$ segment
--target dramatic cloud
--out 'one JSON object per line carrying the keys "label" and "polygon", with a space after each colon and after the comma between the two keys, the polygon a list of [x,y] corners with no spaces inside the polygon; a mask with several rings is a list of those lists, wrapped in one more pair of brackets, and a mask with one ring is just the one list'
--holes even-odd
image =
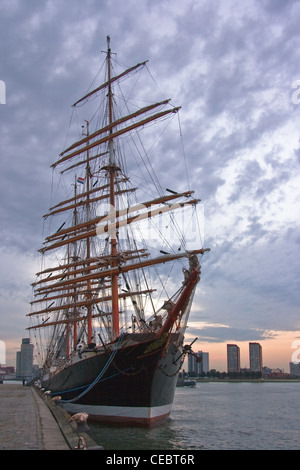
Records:
{"label": "dramatic cloud", "polygon": [[180,123],[183,137],[184,157],[180,163],[174,157],[174,150],[182,145],[181,137],[172,137],[172,127],[166,129],[162,140],[151,150],[151,159],[165,186],[184,190],[187,167],[189,184],[203,201],[205,214],[204,244],[213,250],[202,259],[203,273],[192,314],[192,322],[204,321],[210,325],[190,330],[203,342],[242,341],[268,338],[271,331],[300,331],[299,308],[300,301],[299,220],[300,154],[299,137],[300,107],[297,81],[300,77],[300,3],[296,0],[253,0],[243,3],[236,0],[197,1],[115,0],[104,2],[89,0],[84,2],[64,0],[3,0],[1,6],[0,80],[6,83],[6,105],[0,104],[1,170],[1,236],[0,339],[8,342],[12,338],[25,335],[30,287],[36,268],[36,252],[42,240],[42,216],[49,206],[51,197],[51,165],[65,145],[71,111],[70,105],[85,92],[98,73],[104,58],[101,50],[106,49],[106,34],[111,35],[111,45],[121,63],[129,66],[150,58],[149,68],[160,95],[172,99],[172,104],[181,106]]}

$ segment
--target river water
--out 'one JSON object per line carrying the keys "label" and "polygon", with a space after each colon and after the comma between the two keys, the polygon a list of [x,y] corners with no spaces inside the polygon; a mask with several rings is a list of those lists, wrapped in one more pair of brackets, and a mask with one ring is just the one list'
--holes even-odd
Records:
{"label": "river water", "polygon": [[235,382],[202,382],[191,388],[187,387],[177,388],[172,411],[170,418],[162,425],[148,429],[131,427],[114,427],[89,423],[93,439],[106,450],[212,450],[295,450],[300,448],[300,413],[299,409],[300,395],[300,382]]}

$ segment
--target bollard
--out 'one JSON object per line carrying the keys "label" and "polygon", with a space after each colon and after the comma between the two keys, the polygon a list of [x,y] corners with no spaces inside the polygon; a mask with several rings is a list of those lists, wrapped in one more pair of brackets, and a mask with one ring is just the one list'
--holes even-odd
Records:
{"label": "bollard", "polygon": [[53,405],[59,404],[60,399],[61,401],[61,396],[55,396],[50,400],[55,404]]}
{"label": "bollard", "polygon": [[87,450],[87,447],[86,442],[84,438],[80,436],[78,441],[78,445],[74,447],[76,448],[74,449],[81,450]]}
{"label": "bollard", "polygon": [[89,433],[90,431],[90,429],[88,425],[87,426],[88,414],[84,412],[81,413],[78,413],[73,415],[69,420],[71,423],[72,421],[76,422],[77,426],[77,431]]}

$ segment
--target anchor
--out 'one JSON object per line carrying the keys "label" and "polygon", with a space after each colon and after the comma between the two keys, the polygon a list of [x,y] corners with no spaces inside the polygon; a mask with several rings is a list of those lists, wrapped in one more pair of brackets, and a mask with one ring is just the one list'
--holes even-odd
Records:
{"label": "anchor", "polygon": [[189,354],[195,356],[197,360],[197,362],[201,362],[202,358],[199,358],[192,350],[192,346],[198,338],[196,337],[191,343],[183,346],[183,351],[180,355],[176,360],[177,361],[173,361],[174,364],[176,364],[180,358],[184,355]]}

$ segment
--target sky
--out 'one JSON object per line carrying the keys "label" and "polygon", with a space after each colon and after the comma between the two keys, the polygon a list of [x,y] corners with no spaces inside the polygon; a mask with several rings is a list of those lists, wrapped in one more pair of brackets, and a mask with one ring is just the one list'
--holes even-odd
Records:
{"label": "sky", "polygon": [[[249,367],[248,343],[255,340],[263,346],[263,365],[289,371],[289,362],[300,354],[300,256],[300,171],[300,2],[296,0],[171,0],[84,0],[0,0],[0,89],[1,201],[0,248],[1,260],[0,283],[0,345],[5,344],[7,365],[14,365],[16,352],[27,332],[31,287],[38,265],[37,251],[42,243],[42,216],[49,207],[51,179],[50,167],[64,147],[72,103],[84,93],[93,80],[103,58],[107,35],[111,36],[111,45],[121,62],[130,66],[147,59],[155,82],[180,110],[180,122],[190,186],[200,194],[204,210],[204,245],[212,250],[202,261],[202,273],[187,332],[187,341],[198,338],[193,349],[209,352],[211,369],[226,370],[226,343],[234,343],[241,347],[241,367]],[[175,164],[168,171],[173,187],[181,185],[181,173]],[[166,153],[172,157],[175,144],[167,140],[164,144]]]}

